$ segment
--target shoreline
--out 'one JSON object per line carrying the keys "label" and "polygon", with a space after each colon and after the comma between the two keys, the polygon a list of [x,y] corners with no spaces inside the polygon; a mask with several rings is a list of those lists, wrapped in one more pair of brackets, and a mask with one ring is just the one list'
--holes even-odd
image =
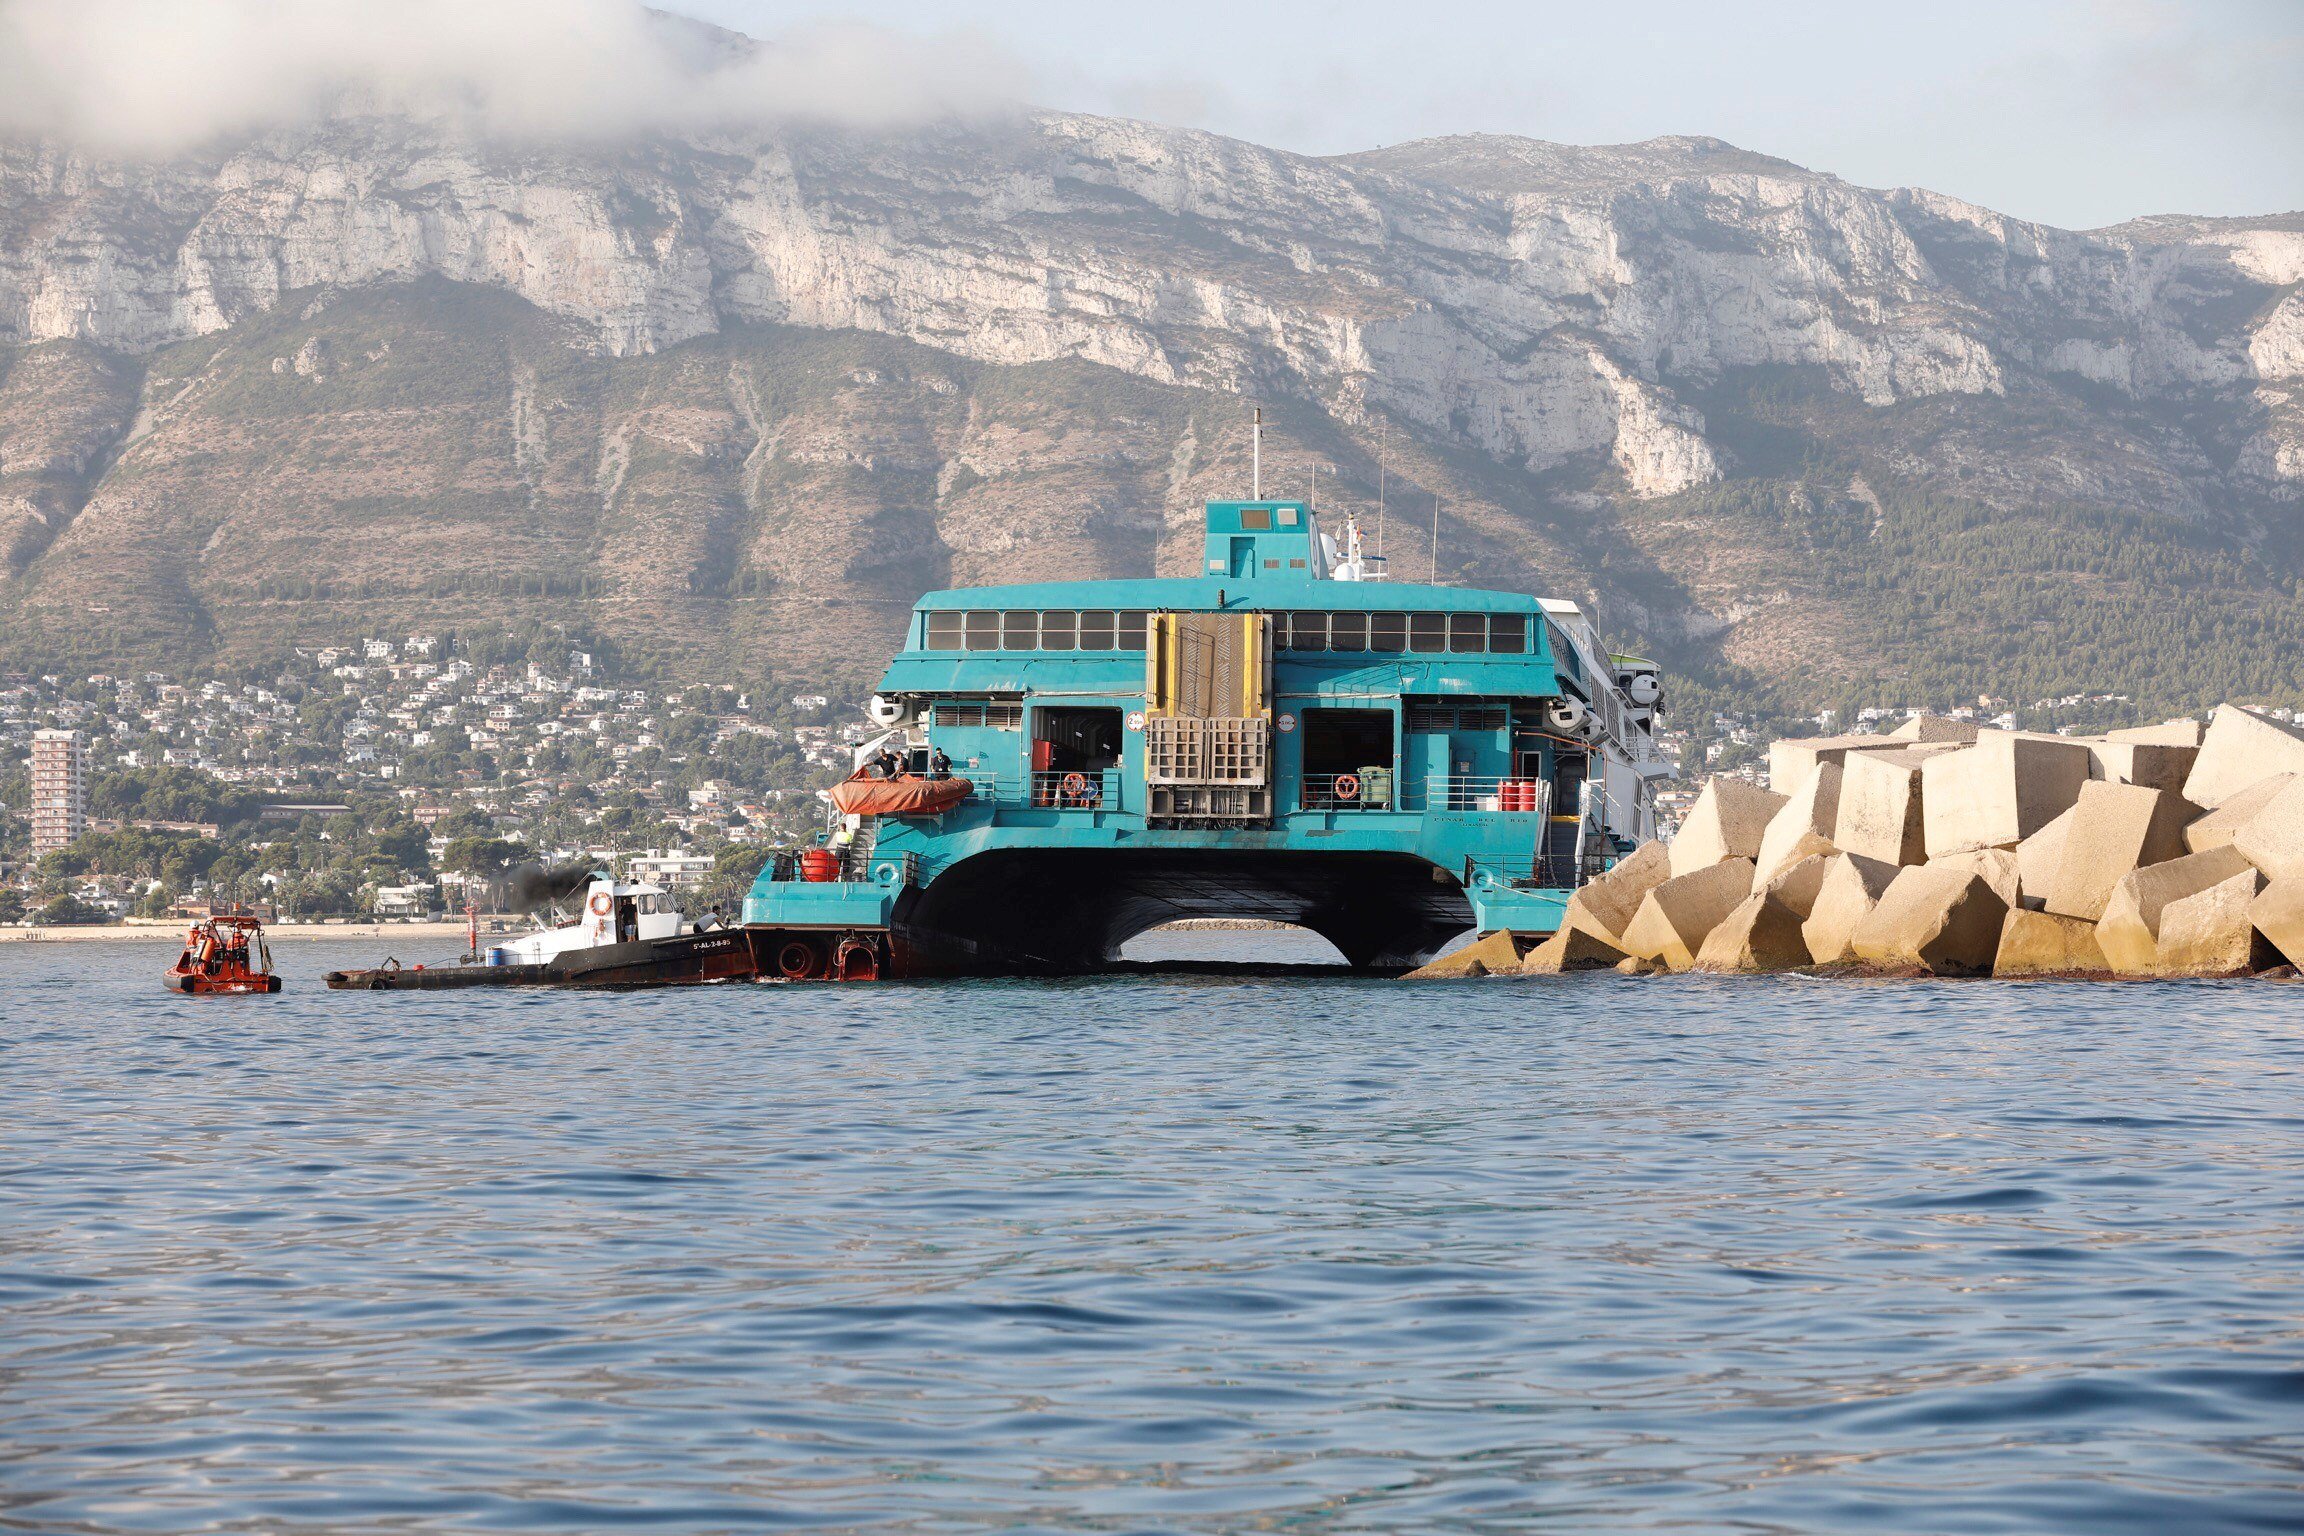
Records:
{"label": "shoreline", "polygon": [[[192,920],[164,922],[148,921],[125,924],[79,924],[0,927],[0,943],[125,941],[134,942],[161,940],[181,943]],[[267,940],[309,940],[399,938],[430,940],[448,938],[463,941],[470,931],[465,923],[284,923],[264,925]],[[517,936],[520,929],[492,933],[484,928],[480,936],[483,944]]]}

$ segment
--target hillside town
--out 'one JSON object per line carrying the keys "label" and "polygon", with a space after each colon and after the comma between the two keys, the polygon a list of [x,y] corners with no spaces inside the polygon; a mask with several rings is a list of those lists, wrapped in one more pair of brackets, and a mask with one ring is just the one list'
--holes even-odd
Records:
{"label": "hillside town", "polygon": [[156,670],[0,674],[0,921],[102,921],[204,910],[211,901],[249,902],[282,916],[408,918],[492,907],[507,869],[530,860],[596,859],[695,897],[723,898],[748,879],[770,846],[821,824],[817,788],[848,767],[848,749],[870,730],[849,703],[818,691],[673,686],[620,676],[607,658],[561,636],[524,643],[414,633],[296,650],[281,664],[198,678]]}

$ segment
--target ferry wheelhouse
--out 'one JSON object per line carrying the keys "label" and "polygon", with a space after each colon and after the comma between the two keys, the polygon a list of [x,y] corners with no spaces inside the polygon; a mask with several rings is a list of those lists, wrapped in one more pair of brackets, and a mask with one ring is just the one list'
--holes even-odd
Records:
{"label": "ferry wheelhouse", "polygon": [[1210,503],[1202,572],[1190,578],[1043,583],[936,592],[921,599],[870,709],[885,733],[857,751],[858,763],[929,781],[962,780],[912,814],[844,816],[806,856],[774,860],[750,891],[743,917],[764,972],[799,978],[842,974],[841,956],[870,951],[869,975],[1088,970],[1109,962],[1130,937],[1167,921],[1198,917],[1266,918],[1316,930],[1356,966],[1413,965],[1468,928],[1550,931],[1572,890],[1653,833],[1650,781],[1670,770],[1652,744],[1662,685],[1652,662],[1608,654],[1576,605],[1513,593],[1388,582],[1351,525],[1337,541],[1299,501]]}

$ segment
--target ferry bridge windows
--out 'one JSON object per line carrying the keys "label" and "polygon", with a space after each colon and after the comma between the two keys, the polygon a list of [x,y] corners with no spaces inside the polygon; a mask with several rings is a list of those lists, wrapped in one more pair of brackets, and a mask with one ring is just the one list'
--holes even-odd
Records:
{"label": "ferry bridge windows", "polygon": [[[1282,611],[1271,614],[1275,649],[1298,652],[1527,655],[1531,648],[1528,615],[1468,612],[1444,613]],[[1141,610],[938,610],[925,614],[924,646],[928,651],[1142,651],[1146,645],[1147,614]]]}
{"label": "ferry bridge windows", "polygon": [[1315,612],[1296,611],[1274,614],[1275,648],[1299,652],[1380,652],[1525,654],[1528,650],[1528,616],[1524,614],[1361,612],[1357,611]]}
{"label": "ferry bridge windows", "polygon": [[1272,509],[1256,508],[1248,508],[1240,511],[1240,526],[1246,531],[1269,531],[1272,527]]}
{"label": "ferry bridge windows", "polygon": [[1080,651],[1143,650],[1148,620],[1144,611],[1084,610],[971,610],[931,610],[925,615],[924,648],[930,651]]}

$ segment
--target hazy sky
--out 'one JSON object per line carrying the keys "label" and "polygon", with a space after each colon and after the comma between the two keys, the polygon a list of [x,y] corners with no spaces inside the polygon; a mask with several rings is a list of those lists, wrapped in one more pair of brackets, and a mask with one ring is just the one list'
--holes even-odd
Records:
{"label": "hazy sky", "polygon": [[2151,212],[2245,214],[2304,209],[2304,0],[1838,0],[1589,0],[1571,5],[1550,0],[1318,0],[1262,5],[1231,0],[847,0],[668,0],[671,7],[762,37],[800,22],[844,18],[931,38],[960,29],[1014,59],[1036,103],[1198,126],[1293,150],[1326,154],[1450,132],[1507,132],[1578,143],[1622,142],[1666,134],[1708,134],[1869,185],[1922,185],[2020,216],[2072,227],[2092,227]]}

